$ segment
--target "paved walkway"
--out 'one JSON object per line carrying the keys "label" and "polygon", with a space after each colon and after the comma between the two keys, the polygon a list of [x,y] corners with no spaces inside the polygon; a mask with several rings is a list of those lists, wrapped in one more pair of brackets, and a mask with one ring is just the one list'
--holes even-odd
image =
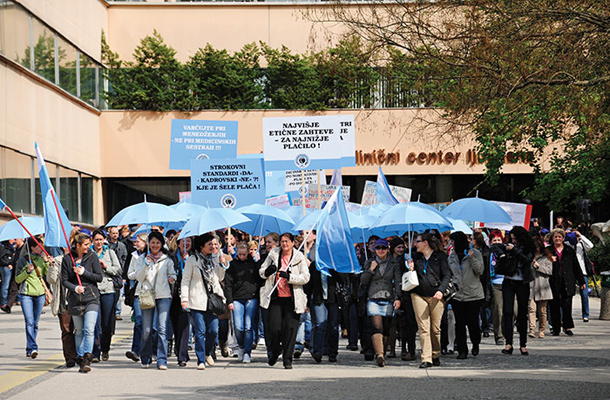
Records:
{"label": "paved walkway", "polygon": [[[501,347],[493,344],[493,338],[484,338],[479,356],[457,361],[454,355],[441,357],[442,367],[423,370],[417,368],[419,362],[403,362],[398,359],[390,359],[386,368],[378,368],[371,362],[365,362],[360,354],[346,350],[342,339],[338,364],[329,364],[326,359],[319,365],[307,354],[294,361],[294,370],[284,370],[280,362],[274,367],[267,366],[264,347],[253,351],[253,364],[238,364],[235,358],[219,358],[215,366],[198,372],[193,361],[185,368],[178,368],[171,357],[168,371],[145,370],[123,356],[131,342],[131,324],[128,317],[117,323],[117,332],[109,361],[93,365],[93,371],[87,375],[77,373],[77,368],[67,369],[63,366],[59,326],[47,307],[41,319],[39,335],[40,356],[35,361],[25,357],[24,321],[19,307],[13,307],[13,314],[0,314],[0,399],[115,399],[290,399],[445,399],[610,399],[610,322],[596,319],[599,314],[599,299],[591,298],[592,320],[586,324],[574,313],[576,324],[575,335],[530,339],[528,347],[531,354],[527,357],[515,353],[509,357],[500,353]],[[577,295],[574,300],[574,310],[580,309]]]}

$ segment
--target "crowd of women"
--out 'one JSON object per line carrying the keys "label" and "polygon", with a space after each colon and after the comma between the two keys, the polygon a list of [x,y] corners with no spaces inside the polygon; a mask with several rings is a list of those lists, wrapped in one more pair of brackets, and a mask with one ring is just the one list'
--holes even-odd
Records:
{"label": "crowd of women", "polygon": [[[516,226],[506,234],[498,230],[474,232],[470,237],[460,231],[439,233],[434,231],[389,238],[371,237],[360,253],[361,274],[321,273],[315,266],[315,232],[273,234],[248,240],[238,232],[212,232],[182,239],[172,230],[164,235],[159,228],[131,237],[131,229],[124,227],[122,241],[117,227],[96,230],[91,233],[74,229],[70,239],[71,249],[44,249],[41,237],[1,244],[7,250],[26,326],[26,357],[37,358],[39,351],[36,340],[41,311],[52,295],[51,310],[58,318],[66,367],[78,365],[82,373],[90,372],[92,363],[109,360],[121,293],[132,310],[133,340],[126,357],[148,369],[154,361],[158,370],[167,370],[169,357],[176,357],[178,367],[186,367],[191,358],[192,344],[198,370],[213,366],[218,352],[228,358],[233,338],[237,362],[252,363],[252,351],[264,340],[268,365],[273,366],[280,360],[288,370],[307,348],[317,364],[326,356],[329,362],[338,362],[340,336],[347,338],[347,350],[360,350],[365,359],[383,368],[387,358],[396,357],[396,340],[400,339],[402,361],[416,361],[416,339],[418,331],[421,353],[420,368],[440,366],[440,355],[457,353],[458,360],[479,355],[482,337],[493,335],[503,354],[510,355],[517,346],[513,338],[516,327],[520,355],[528,355],[527,338],[544,338],[547,333],[573,335],[572,298],[580,289],[584,323],[588,321],[586,252],[594,245],[578,229],[567,234],[561,225],[550,232]],[[417,282],[412,290],[404,291],[404,274]],[[9,295],[3,292],[2,310],[10,313]]]}

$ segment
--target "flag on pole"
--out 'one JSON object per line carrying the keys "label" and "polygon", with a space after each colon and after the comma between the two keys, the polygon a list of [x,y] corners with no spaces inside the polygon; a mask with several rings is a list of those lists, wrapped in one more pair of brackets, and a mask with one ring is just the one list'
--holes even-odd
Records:
{"label": "flag on pole", "polygon": [[3,211],[7,206],[7,205],[0,197],[0,211]]}
{"label": "flag on pole", "polygon": [[361,268],[356,255],[353,241],[350,232],[350,228],[344,201],[340,188],[335,192],[322,210],[316,225],[316,245],[315,252],[317,269],[328,275],[328,270],[333,269],[342,273],[352,273],[359,272]]}
{"label": "flag on pole", "polygon": [[333,185],[342,186],[342,179],[341,168],[333,170],[333,171],[332,177],[331,175],[330,185]]}
{"label": "flag on pole", "polygon": [[72,227],[70,222],[51,183],[44,159],[36,142],[35,147],[37,155],[37,159],[39,178],[43,203],[45,223],[45,245],[52,247],[70,247],[65,237],[71,233]]}
{"label": "flag on pole", "polygon": [[399,203],[399,202],[392,193],[390,189],[386,179],[380,166],[377,178],[376,189],[375,194],[376,198],[380,204],[390,205],[394,205]]}

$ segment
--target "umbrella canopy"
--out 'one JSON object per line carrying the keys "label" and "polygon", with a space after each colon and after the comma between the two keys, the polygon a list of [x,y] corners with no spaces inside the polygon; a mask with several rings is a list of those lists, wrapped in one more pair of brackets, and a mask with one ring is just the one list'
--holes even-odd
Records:
{"label": "umbrella canopy", "polygon": [[305,216],[303,216],[303,207],[301,206],[288,206],[280,209],[283,211],[291,217],[295,223],[296,224],[298,224],[300,220],[302,220],[304,217],[310,214],[315,210],[310,208],[305,208],[306,212]]}
{"label": "umbrella canopy", "polygon": [[512,219],[507,212],[494,202],[480,198],[476,197],[472,198],[468,198],[460,199],[452,203],[441,212],[443,216],[461,220],[474,221],[485,223],[511,223]]}
{"label": "umbrella canopy", "polygon": [[472,229],[462,220],[455,219],[451,218],[447,218],[453,225],[452,233],[458,231],[462,232],[467,235],[472,235],[473,233]]}
{"label": "umbrella canopy", "polygon": [[436,229],[440,231],[451,230],[453,227],[450,221],[443,217],[437,210],[430,206],[417,202],[401,203],[393,206],[377,219],[371,228],[374,233],[384,235],[401,235],[405,232],[410,231],[416,231],[420,232],[429,229]]}
{"label": "umbrella canopy", "polygon": [[182,221],[180,222],[166,222],[154,224],[144,224],[140,226],[132,236],[133,238],[141,233],[145,233],[149,234],[151,231],[153,225],[162,227],[165,233],[170,230],[180,231],[185,225],[186,221]]}
{"label": "umbrella canopy", "polygon": [[195,216],[186,223],[180,232],[179,239],[182,239],[187,237],[196,236],[217,230],[234,226],[242,223],[246,223],[250,221],[250,219],[239,212],[231,209],[217,208],[212,209],[208,209],[203,213]]}
{"label": "umbrella canopy", "polygon": [[[12,220],[0,227],[0,241],[11,240],[9,239],[25,238],[29,237],[29,235],[16,220]],[[31,233],[33,235],[43,234],[45,232],[44,223],[44,218],[40,217],[22,217],[18,219]]]}
{"label": "umbrella canopy", "polygon": [[302,218],[292,229],[293,232],[297,232],[305,230],[310,230],[314,229],[314,228],[317,223],[319,217],[320,217],[322,210],[319,209],[312,212],[308,215]]}
{"label": "umbrella canopy", "polygon": [[185,202],[187,201],[184,201],[168,206],[172,209],[176,211],[179,215],[183,217],[185,221],[189,220],[194,217],[207,211],[209,208],[196,204]]}
{"label": "umbrella canopy", "polygon": [[347,214],[353,241],[357,243],[362,242],[366,242],[367,240],[372,234],[370,231],[370,227],[374,224],[377,219],[377,217],[370,215],[360,215],[351,212],[347,212]]}
{"label": "umbrella canopy", "polygon": [[135,224],[157,224],[165,222],[176,222],[185,221],[186,219],[173,209],[168,206],[162,204],[149,202],[145,201],[125,208],[116,214],[106,225],[109,226],[115,226]]}
{"label": "umbrella canopy", "polygon": [[266,205],[254,204],[248,206],[242,207],[237,210],[250,219],[251,221],[236,225],[235,228],[241,230],[254,236],[264,236],[273,232],[282,233],[290,231],[294,225],[294,220],[286,213],[280,209]]}

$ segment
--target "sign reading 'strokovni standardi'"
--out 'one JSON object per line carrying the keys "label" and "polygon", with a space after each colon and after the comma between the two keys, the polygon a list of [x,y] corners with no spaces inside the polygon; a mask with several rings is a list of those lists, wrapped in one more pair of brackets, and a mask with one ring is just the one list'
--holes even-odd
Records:
{"label": "sign reading 'strokovni standardi'", "polygon": [[190,160],[198,159],[237,158],[238,121],[224,121],[188,120],[174,119],[171,124],[170,169],[181,170],[186,170],[190,169]]}
{"label": "sign reading 'strokovni standardi'", "polygon": [[192,203],[215,208],[219,207],[228,208],[242,207],[253,204],[265,204],[265,179],[262,159],[251,158],[253,159],[226,159],[204,160],[191,160],[191,181]]}
{"label": "sign reading 'strokovni standardi'", "polygon": [[355,166],[355,131],[353,115],[338,115],[336,116],[321,116],[274,118],[263,118],[264,153],[266,170],[287,170],[326,169]]}

